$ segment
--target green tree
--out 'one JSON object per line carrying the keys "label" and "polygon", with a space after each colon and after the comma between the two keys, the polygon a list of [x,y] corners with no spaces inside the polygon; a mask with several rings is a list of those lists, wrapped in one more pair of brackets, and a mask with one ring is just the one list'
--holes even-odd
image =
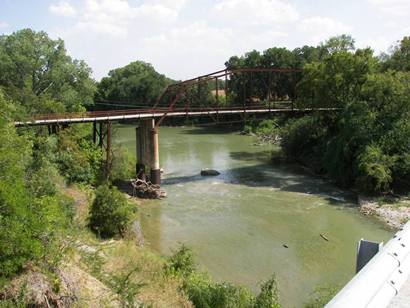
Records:
{"label": "green tree", "polygon": [[295,62],[295,66],[299,68],[303,68],[305,64],[319,61],[320,60],[322,55],[322,51],[321,47],[315,47],[306,45],[300,48],[295,48],[292,52],[294,55]]}
{"label": "green tree", "polygon": [[337,53],[343,51],[354,51],[355,49],[355,41],[350,35],[342,34],[343,35],[335,36],[330,38],[323,44],[319,47],[321,48],[329,54]]}
{"label": "green tree", "polygon": [[97,108],[102,109],[111,109],[115,108],[117,103],[119,109],[123,109],[125,106],[134,107],[152,107],[158,97],[163,93],[165,89],[172,81],[163,75],[156,72],[152,65],[141,61],[134,61],[124,67],[111,70],[108,77],[104,77],[98,85],[95,97],[98,102]]}
{"label": "green tree", "polygon": [[366,82],[368,75],[375,72],[377,68],[377,60],[370,49],[358,50],[354,53],[344,50],[333,53],[326,57],[320,62],[315,62],[305,65],[302,79],[298,85],[298,96],[300,104],[312,107],[332,107],[341,108],[348,102],[354,100],[359,97],[362,85]]}
{"label": "green tree", "polygon": [[25,188],[24,178],[27,164],[30,160],[30,155],[31,145],[26,138],[18,136],[9,120],[10,111],[10,107],[5,101],[2,93],[0,91],[0,183],[0,273],[2,279],[20,270],[24,263],[33,258],[41,255],[41,243],[36,237],[38,230],[38,224],[30,207],[30,199]]}
{"label": "green tree", "polygon": [[9,35],[0,35],[0,86],[4,91],[6,96],[16,102],[15,104],[20,106],[21,110],[30,114],[69,111],[83,111],[83,106],[91,105],[95,88],[94,83],[90,76],[91,70],[83,61],[73,60],[68,56],[62,39],[51,40],[45,32],[38,32],[28,29],[24,29]]}
{"label": "green tree", "polygon": [[[256,100],[260,101],[269,100],[295,98],[295,86],[298,80],[298,75],[291,73],[281,73],[255,72],[253,73],[244,73],[234,74],[231,78],[229,84],[231,91],[232,100],[237,104],[241,104],[245,103],[250,104]],[[247,53],[241,57],[235,56],[230,58],[225,64],[228,69],[246,68],[296,68],[304,62],[302,60],[297,61],[298,52],[295,53],[285,48],[274,48],[266,49],[262,54],[255,50]]]}
{"label": "green tree", "polygon": [[410,71],[410,36],[406,36],[394,46],[391,49],[390,54],[386,54],[382,57],[383,61],[383,70],[391,69],[399,71]]}
{"label": "green tree", "polygon": [[28,137],[23,135],[18,135],[10,118],[14,111],[11,105],[5,101],[3,94],[0,90],[0,284],[7,278],[16,273],[23,268],[24,264],[30,261],[35,262],[42,258],[47,261],[47,256],[53,248],[58,251],[55,241],[61,229],[66,227],[69,222],[68,215],[70,206],[65,199],[55,194],[54,190],[37,189],[33,195],[30,189],[30,183],[32,175],[41,176],[36,171],[31,169],[34,164],[32,156],[32,143]]}
{"label": "green tree", "polygon": [[335,111],[323,115],[314,114],[291,122],[282,129],[282,146],[286,155],[311,164],[314,168],[330,175],[341,184],[347,186],[355,185],[362,191],[377,193],[387,191],[395,187],[402,189],[410,188],[409,157],[410,147],[409,140],[410,128],[408,121],[410,114],[410,74],[406,72],[388,70],[380,73],[380,64],[369,49],[357,50],[353,52],[353,41],[346,37],[347,41],[329,40],[332,49],[319,61],[305,65],[303,77],[298,86],[298,104],[307,107],[337,107]]}

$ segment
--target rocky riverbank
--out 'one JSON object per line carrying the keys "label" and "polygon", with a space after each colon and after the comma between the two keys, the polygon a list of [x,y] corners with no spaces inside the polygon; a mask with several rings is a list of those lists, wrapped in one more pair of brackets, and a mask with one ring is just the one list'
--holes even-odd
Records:
{"label": "rocky riverbank", "polygon": [[382,198],[368,197],[359,194],[358,199],[358,204],[359,204],[361,213],[365,215],[371,215],[376,217],[384,222],[388,226],[393,229],[398,229],[408,221],[410,220],[410,198],[406,197],[401,198],[387,197]]}

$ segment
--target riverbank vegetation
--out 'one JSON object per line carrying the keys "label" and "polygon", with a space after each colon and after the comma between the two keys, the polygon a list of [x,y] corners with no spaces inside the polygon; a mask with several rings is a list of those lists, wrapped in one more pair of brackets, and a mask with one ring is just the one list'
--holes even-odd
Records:
{"label": "riverbank vegetation", "polygon": [[[261,285],[261,292],[256,296],[245,288],[222,282],[215,282],[196,267],[192,252],[183,246],[168,258],[159,257],[140,245],[133,223],[138,220],[138,201],[128,199],[113,186],[114,181],[127,179],[133,171],[133,164],[121,148],[114,148],[110,161],[106,162],[102,149],[93,142],[90,124],[80,124],[70,127],[61,127],[52,134],[40,127],[14,127],[13,121],[41,113],[80,112],[90,109],[112,108],[110,101],[121,102],[114,107],[133,107],[129,100],[140,100],[151,106],[159,94],[173,81],[155,71],[151,65],[138,61],[113,71],[98,84],[90,76],[91,70],[85,62],[72,59],[68,56],[62,40],[52,40],[44,33],[26,29],[9,35],[0,35],[0,306],[118,306],[247,307],[279,307],[278,292],[274,277]],[[249,123],[245,130],[260,135],[262,142],[280,143],[285,156],[311,166],[316,172],[328,175],[342,185],[370,193],[407,192],[410,184],[410,127],[408,119],[410,112],[410,76],[408,62],[410,39],[405,38],[387,54],[376,58],[370,49],[355,49],[353,40],[348,36],[341,36],[316,47],[305,46],[290,51],[284,48],[271,48],[261,54],[255,50],[242,57],[232,57],[226,64],[228,68],[253,67],[282,67],[305,68],[302,74],[270,77],[263,74],[252,80],[241,77],[230,79],[232,90],[229,98],[220,98],[220,105],[232,104],[239,99],[251,102],[256,98],[294,100],[295,106],[335,108],[330,112],[305,115],[294,119],[283,118]],[[215,104],[211,83],[198,88],[204,103]],[[198,96],[198,91],[190,90],[183,99],[192,100]],[[257,86],[245,96],[238,90],[244,86]],[[107,165],[111,170],[107,179]]]}
{"label": "riverbank vegetation", "polygon": [[[136,306],[177,307],[279,307],[276,282],[273,278],[262,286],[260,295],[256,296],[245,288],[226,283],[216,283],[205,273],[197,270],[191,250],[183,247],[168,258],[158,256],[142,246],[138,225],[138,201],[128,199],[111,183],[116,180],[125,180],[133,166],[121,149],[113,148],[110,175],[107,179],[105,156],[100,147],[93,142],[90,124],[80,124],[70,127],[60,127],[51,133],[44,127],[15,127],[13,121],[41,113],[73,111],[84,111],[92,101],[97,85],[90,77],[91,69],[83,62],[72,59],[67,55],[62,40],[51,40],[46,33],[23,30],[0,38],[0,306],[81,307],[132,307]],[[146,65],[135,63],[129,69],[131,75],[137,65],[142,71]],[[110,76],[122,75],[124,71],[115,71]],[[138,78],[130,82],[139,82]]]}
{"label": "riverbank vegetation", "polygon": [[[410,173],[409,162],[410,145],[409,140],[410,90],[409,86],[410,76],[408,69],[406,56],[410,49],[410,38],[405,38],[392,48],[391,53],[376,57],[370,49],[355,49],[353,39],[343,36],[331,40],[315,49],[308,49],[314,53],[305,64],[303,73],[297,87],[297,97],[294,101],[298,107],[335,108],[334,112],[316,113],[290,119],[278,129],[276,122],[271,125],[272,135],[280,136],[282,150],[288,158],[301,162],[313,168],[316,173],[328,175],[343,187],[353,187],[361,192],[370,194],[392,192],[408,192],[410,187]],[[259,55],[253,52],[239,60],[245,64]],[[263,126],[267,123],[262,122],[260,127],[255,127],[254,131],[262,135],[270,129]],[[293,52],[283,50],[277,54],[284,53],[291,59]],[[263,59],[268,52],[259,57]]]}

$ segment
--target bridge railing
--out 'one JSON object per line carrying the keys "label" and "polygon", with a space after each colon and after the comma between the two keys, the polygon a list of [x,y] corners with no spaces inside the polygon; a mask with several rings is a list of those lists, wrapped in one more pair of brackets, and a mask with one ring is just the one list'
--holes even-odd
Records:
{"label": "bridge railing", "polygon": [[290,109],[292,102],[290,101],[277,101],[263,104],[258,104],[248,105],[244,108],[243,106],[231,106],[216,108],[211,106],[203,107],[180,107],[164,108],[134,109],[130,109],[106,111],[95,111],[85,112],[65,113],[41,114],[33,116],[32,120],[43,120],[64,119],[87,118],[95,118],[104,117],[119,116],[141,114],[152,114],[173,113],[177,113],[181,112],[185,113],[194,112],[199,112],[226,111],[241,110],[245,112],[248,110],[269,109],[274,109],[275,107],[279,109]]}

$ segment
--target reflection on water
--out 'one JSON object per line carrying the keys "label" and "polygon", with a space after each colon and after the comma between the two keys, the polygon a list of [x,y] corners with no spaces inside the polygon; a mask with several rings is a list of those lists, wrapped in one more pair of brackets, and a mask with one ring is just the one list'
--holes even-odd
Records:
{"label": "reflection on water", "polygon": [[[270,146],[253,146],[254,138],[220,130],[213,130],[198,128],[160,128],[160,150],[161,166],[165,170],[163,185],[169,197],[160,201],[146,201],[142,208],[142,227],[146,242],[154,249],[164,254],[168,254],[181,243],[185,243],[194,250],[201,267],[208,270],[215,279],[228,281],[245,285],[256,291],[259,283],[275,273],[278,279],[281,301],[286,307],[300,306],[318,284],[343,284],[354,275],[356,242],[361,238],[382,242],[390,237],[390,233],[374,220],[360,216],[352,201],[353,197],[320,179],[308,176],[288,167],[274,166],[269,162]],[[117,140],[134,151],[134,131],[132,127],[120,127]],[[216,177],[202,177],[198,174],[202,168],[215,169],[222,173]],[[330,239],[327,243],[319,235],[324,234]]]}

